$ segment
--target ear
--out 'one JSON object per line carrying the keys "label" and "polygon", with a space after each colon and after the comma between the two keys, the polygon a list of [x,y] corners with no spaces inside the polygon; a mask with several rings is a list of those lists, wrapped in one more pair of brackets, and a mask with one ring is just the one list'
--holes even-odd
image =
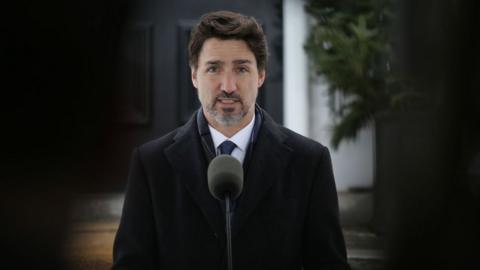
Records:
{"label": "ear", "polygon": [[191,67],[191,79],[193,84],[195,88],[199,88],[197,86],[197,69],[195,67]]}
{"label": "ear", "polygon": [[263,84],[265,80],[266,76],[266,72],[265,70],[261,70],[260,72],[259,70],[259,74],[257,86],[259,89]]}

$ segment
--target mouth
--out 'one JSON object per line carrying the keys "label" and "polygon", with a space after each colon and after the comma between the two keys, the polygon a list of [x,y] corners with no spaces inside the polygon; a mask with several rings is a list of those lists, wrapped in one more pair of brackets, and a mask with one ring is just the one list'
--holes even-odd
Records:
{"label": "mouth", "polygon": [[219,97],[218,99],[217,97],[217,102],[221,103],[222,104],[228,105],[229,104],[233,104],[240,101],[239,100],[238,98],[231,98]]}

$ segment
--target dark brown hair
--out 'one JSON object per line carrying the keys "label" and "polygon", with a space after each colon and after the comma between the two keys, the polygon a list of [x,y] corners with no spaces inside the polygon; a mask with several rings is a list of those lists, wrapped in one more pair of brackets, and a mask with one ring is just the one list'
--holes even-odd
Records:
{"label": "dark brown hair", "polygon": [[188,46],[189,61],[190,67],[198,67],[198,59],[204,42],[210,38],[217,38],[225,40],[232,39],[241,40],[245,41],[249,48],[253,53],[257,62],[257,67],[259,71],[265,70],[268,56],[268,49],[265,35],[261,27],[256,20],[252,17],[228,11],[218,11],[205,14],[200,18],[200,22],[192,29]]}

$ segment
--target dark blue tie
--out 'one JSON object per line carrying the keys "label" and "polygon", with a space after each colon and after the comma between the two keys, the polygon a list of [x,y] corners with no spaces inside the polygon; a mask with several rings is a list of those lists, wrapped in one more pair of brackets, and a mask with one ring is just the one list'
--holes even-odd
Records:
{"label": "dark blue tie", "polygon": [[[236,144],[228,140],[225,141],[219,145],[220,154],[232,155],[231,154],[236,146]],[[236,207],[236,203],[235,199],[232,203],[231,216],[232,222],[233,224],[233,217]],[[225,206],[223,203],[219,203],[222,208],[225,213]]]}
{"label": "dark blue tie", "polygon": [[236,144],[228,140],[225,141],[219,145],[220,154],[232,155],[231,154],[232,152],[236,146]]}

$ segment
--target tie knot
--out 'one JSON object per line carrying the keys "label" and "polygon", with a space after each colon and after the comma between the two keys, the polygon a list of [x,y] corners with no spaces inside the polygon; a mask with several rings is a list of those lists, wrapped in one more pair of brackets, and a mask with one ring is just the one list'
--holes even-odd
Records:
{"label": "tie knot", "polygon": [[220,154],[225,154],[230,155],[236,146],[233,142],[227,140],[225,141],[219,145]]}

